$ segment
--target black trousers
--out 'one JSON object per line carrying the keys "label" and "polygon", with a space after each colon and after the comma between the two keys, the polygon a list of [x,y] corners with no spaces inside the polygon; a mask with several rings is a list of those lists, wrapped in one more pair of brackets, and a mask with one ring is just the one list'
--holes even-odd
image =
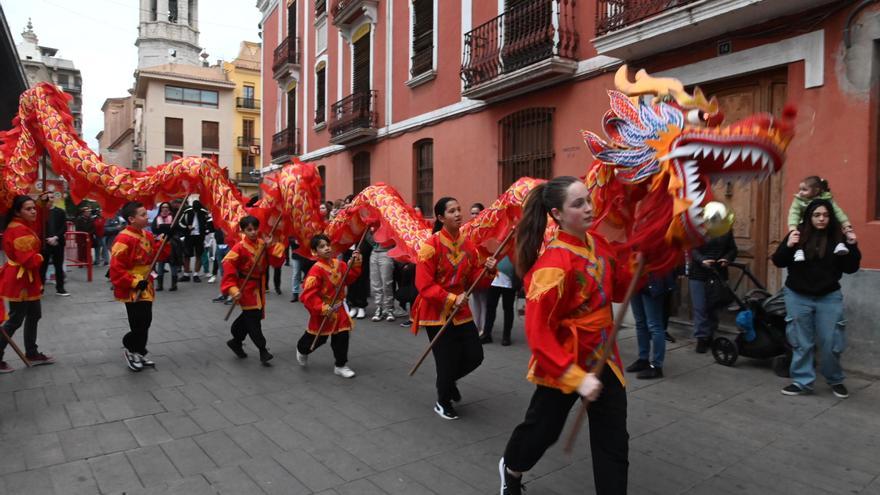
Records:
{"label": "black trousers", "polygon": [[496,317],[498,300],[501,299],[503,312],[503,337],[509,339],[514,320],[514,306],[516,295],[516,290],[512,288],[507,288],[491,286],[488,291],[487,307],[484,334],[491,336]]}
{"label": "black trousers", "polygon": [[130,331],[123,336],[123,346],[130,352],[146,355],[148,353],[146,346],[148,339],[149,330],[152,319],[152,301],[125,302]]}
{"label": "black trousers", "polygon": [[266,340],[262,332],[261,323],[263,312],[259,309],[250,309],[242,311],[240,315],[235,319],[231,327],[231,331],[233,338],[239,342],[243,342],[247,336],[250,336],[252,343],[259,349],[266,349]]}
{"label": "black trousers", "polygon": [[[36,341],[37,339],[37,330],[38,322],[41,317],[41,300],[29,301],[14,302],[10,301],[9,306],[9,319],[2,327],[9,337],[12,337],[17,329],[24,323],[24,343],[26,356],[33,356],[38,353]],[[6,340],[0,337],[0,360],[2,360],[4,352],[8,344]]]}
{"label": "black trousers", "polygon": [[265,281],[266,279],[265,285],[266,291],[270,288],[269,286],[270,270],[275,270],[272,274],[273,283],[275,289],[280,291],[281,283],[282,268],[280,267],[275,268],[267,265]]}
{"label": "black trousers", "polygon": [[[588,411],[591,448],[595,488],[598,495],[618,495],[627,493],[628,451],[629,437],[626,426],[627,403],[625,390],[614,373],[607,366],[600,377],[604,386],[599,399],[591,403]],[[516,427],[506,447],[504,455],[505,464],[513,471],[524,472],[531,470],[549,447],[555,443],[561,433],[570,410],[580,397],[577,393],[566,394],[555,388],[538,386],[532,397],[524,421]]]}
{"label": "black trousers", "polygon": [[[335,366],[340,367],[345,366],[347,362],[350,336],[350,331],[338,332],[330,336],[330,343],[334,356],[335,362]],[[311,345],[314,340],[314,334],[305,333],[299,340],[297,344],[297,348],[300,354],[307,355],[311,353]],[[328,335],[320,335],[316,343],[315,348],[316,350],[328,340]]]}
{"label": "black trousers", "polygon": [[[433,348],[432,352],[435,360],[437,374],[436,383],[438,402],[445,404],[451,400],[453,389],[456,385],[456,381],[471,373],[482,363],[484,355],[475,324],[471,321],[460,325],[449,325]],[[441,326],[426,326],[425,329],[429,339],[432,340],[440,330]]]}
{"label": "black trousers", "polygon": [[43,251],[44,260],[41,266],[40,273],[41,279],[45,285],[47,269],[50,263],[54,266],[56,281],[56,292],[64,292],[64,284],[65,278],[64,265],[64,245],[60,244],[53,246],[46,244]]}

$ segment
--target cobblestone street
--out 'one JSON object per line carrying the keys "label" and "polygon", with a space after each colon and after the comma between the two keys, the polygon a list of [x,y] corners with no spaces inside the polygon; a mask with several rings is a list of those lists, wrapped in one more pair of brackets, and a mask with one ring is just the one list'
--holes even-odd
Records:
{"label": "cobblestone street", "polygon": [[[181,283],[178,293],[158,293],[149,347],[157,368],[134,374],[124,366],[120,343],[127,324],[123,305],[114,302],[101,268],[89,284],[81,270],[70,272],[69,298],[55,297],[53,285],[47,286],[38,342],[42,351],[56,356],[57,364],[27,370],[9,348],[5,358],[17,371],[0,377],[0,494],[325,494],[498,494],[497,463],[512,429],[523,417],[533,386],[524,379],[528,355],[519,318],[516,323],[513,346],[487,345],[484,364],[461,383],[460,421],[443,421],[434,414],[434,364],[429,358],[413,379],[406,374],[428,340],[421,334],[415,337],[396,323],[359,321],[351,342],[350,363],[358,376],[348,381],[333,375],[329,345],[316,352],[304,370],[295,363],[295,345],[307,320],[302,305],[289,303],[289,267],[285,267],[284,296],[270,295],[264,330],[275,358],[270,368],[261,366],[249,341],[245,348],[251,357],[238,360],[225,345],[230,325],[222,320],[227,307],[209,302],[217,295],[218,285]],[[715,364],[710,354],[697,355],[684,327],[670,329],[679,340],[668,349],[664,379],[647,382],[630,377],[628,384],[631,494],[857,494],[880,494],[880,383],[858,377],[848,377],[851,398],[839,401],[822,382],[813,396],[785,397],[778,392],[788,382],[774,375],[768,364],[742,359],[732,369]],[[586,431],[571,458],[556,444],[526,478],[529,495],[594,493]],[[635,357],[633,329],[624,329],[619,346],[626,363]]]}

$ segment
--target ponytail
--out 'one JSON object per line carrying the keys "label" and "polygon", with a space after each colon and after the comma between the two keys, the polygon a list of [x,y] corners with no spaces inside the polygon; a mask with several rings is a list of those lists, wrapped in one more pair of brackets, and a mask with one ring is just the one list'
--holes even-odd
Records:
{"label": "ponytail", "polygon": [[432,230],[432,234],[438,232],[443,228],[443,224],[440,219],[445,213],[448,203],[456,200],[451,197],[441,197],[435,204],[433,210],[435,218],[434,225]]}
{"label": "ponytail", "polygon": [[539,250],[544,239],[544,233],[547,227],[547,219],[549,211],[545,206],[542,197],[546,188],[546,183],[541,183],[531,190],[526,198],[522,218],[517,226],[515,250],[516,258],[516,272],[518,277],[523,278],[537,260]]}
{"label": "ponytail", "polygon": [[807,186],[811,188],[815,188],[820,194],[826,192],[831,193],[830,188],[827,180],[815,175],[806,177],[803,181]]}

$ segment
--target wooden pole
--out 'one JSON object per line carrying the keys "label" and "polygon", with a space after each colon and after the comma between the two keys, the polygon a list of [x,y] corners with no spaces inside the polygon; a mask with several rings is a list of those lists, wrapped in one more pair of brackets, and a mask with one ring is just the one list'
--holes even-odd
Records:
{"label": "wooden pole", "polygon": [[[343,287],[345,286],[345,281],[349,273],[353,263],[349,263],[347,266],[342,278],[337,286],[330,305],[331,309],[335,305]],[[329,314],[323,316],[321,323],[310,347],[310,351],[314,351],[318,340],[328,319]],[[362,243],[369,229],[365,224],[364,230],[358,242],[355,246],[355,250],[359,252]]]}
{"label": "wooden pole", "polygon": [[[32,367],[31,361],[27,358],[25,354],[9,335],[8,335],[4,329],[0,325],[0,334],[7,343],[12,347],[15,352],[25,364],[28,367]],[[3,304],[1,300],[0,304]]]}
{"label": "wooden pole", "polygon": [[[261,250],[258,252],[253,264],[244,280],[240,282],[238,289],[240,294],[251,277],[255,269],[258,265],[268,247],[268,243],[264,243]],[[280,211],[278,216],[269,233],[269,237],[272,238],[282,218],[282,214]],[[234,309],[238,303],[236,299],[230,307],[223,321],[228,321]],[[263,290],[262,284],[258,290]]]}
{"label": "wooden pole", "polygon": [[[611,333],[601,348],[601,355],[599,361],[594,368],[590,372],[599,378],[612,352],[619,331],[621,327],[630,303],[631,299],[635,292],[636,286],[644,271],[645,263],[644,255],[641,253],[637,253],[637,266],[629,285],[623,301],[617,312]],[[582,398],[572,429],[564,447],[564,451],[567,455],[571,453],[589,407],[589,401]]]}
{"label": "wooden pole", "polygon": [[[436,334],[409,373],[409,376],[413,376],[444,332],[449,325],[460,308],[460,306],[456,305],[444,324]],[[516,231],[516,227],[513,227],[492,255],[493,258],[497,258]],[[479,275],[474,281],[465,293],[465,300],[470,296],[478,283],[485,274],[486,270],[485,265]]]}
{"label": "wooden pole", "polygon": [[[160,255],[169,238],[172,234],[186,203],[186,200],[190,194],[188,190],[187,190],[180,207],[173,218],[171,226],[171,231],[163,238],[157,251],[154,256],[149,269],[148,275],[152,273]],[[144,291],[139,289],[136,295],[135,302],[140,301]]]}

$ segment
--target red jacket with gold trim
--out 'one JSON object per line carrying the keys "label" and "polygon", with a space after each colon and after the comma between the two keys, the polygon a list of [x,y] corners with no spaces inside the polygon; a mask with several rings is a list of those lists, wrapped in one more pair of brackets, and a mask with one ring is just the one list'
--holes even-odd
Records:
{"label": "red jacket with gold trim", "polygon": [[12,220],[3,234],[2,246],[8,260],[0,269],[0,296],[11,302],[16,302],[40,300],[42,292],[42,283],[40,275],[40,270],[43,260],[41,253],[41,241],[35,230],[35,226],[26,222],[22,219],[17,218]]}
{"label": "red jacket with gold trim", "polygon": [[[474,245],[462,235],[454,240],[445,229],[441,229],[421,245],[416,266],[415,283],[418,294],[411,311],[413,322],[412,330],[415,334],[420,326],[440,326],[446,323],[458,295],[466,292],[479,274],[484,262],[480,257]],[[472,321],[473,317],[469,307],[466,303],[456,314],[452,323],[458,325]],[[488,288],[496,274],[496,270],[488,271],[478,284],[476,288]]]}
{"label": "red jacket with gold trim", "polygon": [[[303,284],[303,291],[300,299],[310,314],[307,332],[314,335],[320,329],[322,335],[330,335],[345,331],[350,331],[353,327],[352,322],[343,305],[332,314],[327,316],[327,320],[322,330],[321,325],[324,316],[324,312],[329,309],[337,287],[342,283],[347,286],[355,282],[361,274],[361,263],[354,263],[343,282],[342,277],[346,270],[347,264],[340,260],[334,258],[328,261],[320,259],[310,269]],[[343,287],[335,301],[339,302],[344,301],[347,289]]]}
{"label": "red jacket with gold trim", "polygon": [[[586,373],[596,366],[601,346],[609,336],[613,326],[612,301],[621,302],[632,275],[628,267],[617,266],[613,249],[602,237],[591,233],[586,236],[586,242],[560,230],[523,279],[526,290],[525,331],[532,355],[529,365],[528,379],[534,383],[559,389],[569,394],[577,388]],[[625,384],[621,359],[615,342],[608,364],[621,383]]]}
{"label": "red jacket with gold trim", "polygon": [[243,310],[265,309],[265,277],[268,266],[279,267],[284,263],[285,245],[281,242],[274,242],[268,248],[265,254],[261,256],[257,267],[251,271],[258,253],[266,243],[261,239],[252,241],[244,237],[234,245],[222,261],[223,275],[221,282],[221,292],[234,297],[239,291],[240,285],[251,272],[251,275],[242,288],[239,302]]}
{"label": "red jacket with gold trim", "polygon": [[[150,274],[151,264],[161,243],[148,231],[128,226],[116,236],[111,251],[110,278],[114,288],[114,297],[121,302],[135,302],[137,295],[136,285],[143,280],[148,280],[147,289],[143,291],[139,301],[153,301],[155,297],[152,278]],[[168,258],[171,251],[171,244],[166,242],[159,256],[160,261]]]}

